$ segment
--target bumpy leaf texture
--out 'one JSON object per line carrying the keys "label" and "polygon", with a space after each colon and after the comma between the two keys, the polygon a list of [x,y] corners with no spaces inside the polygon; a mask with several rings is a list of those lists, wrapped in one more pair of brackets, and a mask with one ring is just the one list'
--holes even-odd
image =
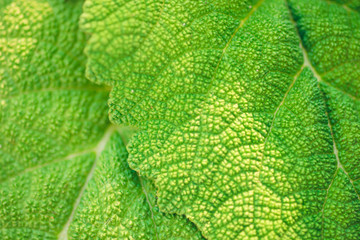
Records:
{"label": "bumpy leaf texture", "polygon": [[139,177],[134,171],[130,169],[126,160],[128,156],[125,145],[126,139],[123,134],[114,133],[107,144],[98,161],[94,176],[90,181],[76,214],[72,224],[69,230],[69,235],[70,239],[172,239],[202,239],[201,234],[197,229],[184,218],[179,216],[160,213],[156,203],[155,194],[156,192],[152,183]]}
{"label": "bumpy leaf texture", "polygon": [[[134,130],[123,128],[119,129],[109,126],[106,103],[108,96],[108,90],[87,81],[85,77],[85,58],[83,51],[87,38],[78,30],[78,22],[82,7],[82,1],[23,0],[5,1],[0,0],[0,7],[0,239],[66,239],[68,235],[72,239],[200,239],[202,234],[184,217],[160,213],[156,204],[154,187],[147,180],[141,180],[126,164],[127,155],[124,143]],[[116,130],[122,132],[109,137]],[[105,146],[110,137],[110,142]]]}
{"label": "bumpy leaf texture", "polygon": [[87,76],[95,82],[112,86],[109,103],[111,121],[117,124],[131,124],[140,127],[140,132],[130,141],[128,161],[131,167],[154,182],[158,190],[158,199],[160,210],[171,213],[184,214],[195,223],[205,237],[211,239],[360,239],[360,107],[359,102],[360,80],[360,1],[290,0],[217,0],[136,0],[86,0],[80,26],[92,35],[85,50],[88,57]]}

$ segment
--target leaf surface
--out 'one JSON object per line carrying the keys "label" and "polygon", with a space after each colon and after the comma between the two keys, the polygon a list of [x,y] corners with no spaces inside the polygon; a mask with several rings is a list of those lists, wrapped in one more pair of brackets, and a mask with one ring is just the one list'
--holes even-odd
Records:
{"label": "leaf surface", "polygon": [[[301,36],[303,52],[306,60],[317,78],[324,95],[329,126],[332,134],[334,152],[337,160],[337,169],[327,189],[327,193],[322,210],[322,232],[321,237],[325,239],[354,239],[359,238],[360,221],[359,186],[360,169],[359,165],[360,159],[360,146],[359,142],[360,132],[360,105],[359,101],[360,81],[360,30],[360,15],[357,10],[360,5],[360,1],[337,1],[327,2],[319,1],[314,4],[310,4],[306,1],[290,1],[294,18],[297,22],[298,30]],[[319,17],[320,21],[309,20]],[[331,22],[325,29],[325,24]]]}
{"label": "leaf surface", "polygon": [[[12,1],[0,1],[0,235],[0,239],[67,239],[69,226],[72,230],[71,236],[76,239],[96,239],[96,235],[103,239],[112,238],[124,239],[124,236],[145,239],[163,239],[167,238],[178,239],[200,239],[202,234],[184,217],[161,214],[157,211],[154,187],[144,180],[143,189],[139,184],[139,179],[125,164],[127,154],[123,143],[118,135],[112,138],[112,145],[101,155],[102,150],[115,128],[109,126],[106,103],[108,96],[108,89],[91,83],[85,79],[85,65],[86,59],[83,52],[87,37],[77,29],[83,1],[33,1],[16,0]],[[75,215],[75,211],[80,202],[80,206],[101,202],[104,208],[94,208],[92,213],[80,207],[79,215]],[[96,218],[93,230],[88,228],[83,221]],[[119,211],[124,212],[127,206],[132,206],[127,216],[118,216]],[[109,183],[105,187],[96,189],[95,184],[102,181]],[[95,179],[90,181],[96,168],[96,161],[102,168],[96,172]],[[111,193],[108,188],[116,181],[118,188]],[[126,137],[132,132],[121,128],[121,136]],[[147,198],[142,191],[146,185]],[[90,195],[86,188],[88,183],[91,190]],[[120,152],[116,152],[112,146],[117,146]],[[120,188],[126,182],[127,189]],[[107,223],[115,228],[106,228]],[[84,192],[87,199],[82,199]],[[98,197],[92,200],[91,195]],[[95,217],[95,213],[102,214]],[[77,222],[72,224],[74,218]]]}
{"label": "leaf surface", "polygon": [[94,149],[104,133],[108,123],[106,116],[106,101],[108,90],[90,83],[84,78],[85,60],[83,50],[86,40],[85,36],[79,33],[77,23],[81,10],[81,2],[61,3],[57,1],[8,1],[0,4],[0,165],[0,239],[54,239],[62,229],[71,214],[74,204],[95,160]]}
{"label": "leaf surface", "polygon": [[70,239],[108,239],[112,238],[121,239],[201,239],[201,235],[199,231],[183,217],[167,214],[160,213],[156,203],[155,195],[156,191],[152,184],[138,176],[135,171],[130,169],[126,160],[128,156],[124,141],[128,141],[121,134],[114,133],[107,144],[98,161],[94,176],[90,181],[69,230]]}
{"label": "leaf surface", "polygon": [[89,57],[87,76],[94,81],[112,86],[109,103],[111,121],[117,124],[127,123],[138,126],[142,130],[130,141],[129,150],[129,165],[143,175],[153,180],[158,189],[159,208],[166,212],[184,214],[197,225],[206,238],[215,239],[354,239],[360,238],[360,205],[358,192],[359,154],[359,98],[360,80],[358,55],[360,51],[358,1],[291,1],[271,0],[249,1],[110,1],[86,0],[80,26],[92,35],[85,50]]}

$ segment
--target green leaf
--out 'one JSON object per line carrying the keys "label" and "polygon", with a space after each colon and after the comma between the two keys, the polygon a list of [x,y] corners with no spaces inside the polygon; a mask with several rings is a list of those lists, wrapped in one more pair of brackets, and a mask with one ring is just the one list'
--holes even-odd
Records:
{"label": "green leaf", "polygon": [[84,76],[85,68],[83,50],[86,40],[85,36],[78,31],[77,21],[81,12],[81,2],[64,4],[57,1],[12,1],[0,4],[0,166],[0,239],[54,239],[62,229],[72,212],[74,203],[94,163],[95,157],[93,150],[104,133],[107,126],[106,108],[107,89],[89,83]]}
{"label": "green leaf", "polygon": [[[360,1],[339,2],[344,5],[340,6],[333,1],[329,3],[320,1],[315,4],[310,4],[306,1],[291,1],[291,7],[294,17],[298,24],[298,29],[302,39],[302,48],[306,59],[318,81],[323,92],[326,105],[326,112],[333,140],[333,146],[337,161],[337,169],[327,189],[327,193],[322,210],[322,232],[321,237],[325,239],[356,239],[360,237],[360,196],[359,186],[360,182],[360,144],[359,140],[360,132],[360,105],[359,101],[360,87],[360,70],[359,66],[360,60],[360,14],[356,10],[360,5]],[[322,19],[319,21],[313,21],[314,18]]]}
{"label": "green leaf", "polygon": [[[125,165],[126,155],[124,144],[116,135],[111,143],[102,156],[99,156],[115,127],[109,127],[106,102],[108,97],[108,89],[88,82],[85,78],[85,58],[83,49],[87,39],[78,29],[78,22],[82,6],[82,1],[33,1],[15,0],[13,1],[0,1],[0,233],[0,239],[66,239],[70,225],[73,235],[80,234],[76,239],[88,239],[87,236],[102,235],[101,239],[114,238],[123,239],[123,236],[139,236],[143,239],[152,239],[154,235],[161,239],[201,238],[200,232],[183,217],[159,213],[156,203],[154,187],[145,180],[142,187],[136,174]],[[100,201],[105,208],[92,208],[93,212],[81,207]],[[82,229],[82,221],[96,219],[92,229],[88,227]],[[94,180],[90,180],[96,168],[96,162],[103,167],[115,167],[110,169],[99,168],[96,172]],[[121,136],[127,137],[132,131],[120,128]],[[108,182],[104,189],[98,187],[98,193],[95,189],[98,182]],[[76,223],[71,224],[80,201],[80,215],[75,216]],[[112,193],[109,188],[111,184],[121,184]],[[130,204],[128,215],[120,216]],[[146,189],[147,197],[141,193],[142,189]],[[127,183],[126,188],[122,189],[122,183]],[[88,183],[91,191],[85,190]],[[114,146],[118,147],[120,152],[115,151]],[[108,224],[116,229],[106,228]],[[134,232],[135,228],[144,232]],[[121,191],[128,191],[122,196]],[[136,204],[130,205],[137,198]],[[87,198],[82,200],[83,193]],[[156,229],[153,224],[158,224]]]}
{"label": "green leaf", "polygon": [[158,190],[160,210],[171,213],[184,214],[197,225],[205,237],[214,239],[360,239],[360,204],[358,191],[359,185],[359,98],[360,80],[359,55],[360,46],[358,1],[293,0],[225,1],[112,1],[86,0],[80,26],[92,35],[85,50],[88,57],[87,76],[94,82],[107,84],[112,87],[109,103],[111,121],[117,124],[127,123],[138,126],[141,130],[130,142],[128,160],[131,167],[154,182]]}
{"label": "green leaf", "polygon": [[79,33],[76,23],[81,10],[81,3],[60,4],[53,6],[45,1],[14,1],[10,4],[1,6],[0,39],[0,51],[1,74],[0,97],[1,144],[2,158],[0,172],[0,179],[3,181],[29,168],[35,167],[66,156],[72,153],[80,152],[93,147],[103,134],[108,123],[106,117],[106,98],[108,91],[102,87],[91,84],[84,78],[85,58],[82,52],[86,41],[85,35]]}
{"label": "green leaf", "polygon": [[70,226],[70,239],[110,239],[114,238],[119,239],[201,239],[201,233],[184,218],[179,216],[160,213],[158,207],[156,206],[155,189],[152,184],[138,176],[134,171],[130,169],[126,160],[128,156],[122,134],[114,133],[98,160],[94,176],[90,181],[88,186],[76,213],[75,218]]}

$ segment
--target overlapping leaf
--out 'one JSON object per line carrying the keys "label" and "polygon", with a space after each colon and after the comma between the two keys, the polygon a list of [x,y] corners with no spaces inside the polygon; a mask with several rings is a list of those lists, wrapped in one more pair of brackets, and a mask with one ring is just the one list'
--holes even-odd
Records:
{"label": "overlapping leaf", "polygon": [[359,56],[360,49],[358,1],[291,1],[271,0],[249,1],[114,1],[86,0],[81,27],[92,35],[85,51],[89,57],[87,76],[94,81],[112,86],[110,101],[110,118],[115,124],[126,123],[139,126],[141,130],[130,142],[130,166],[155,182],[158,189],[160,210],[187,215],[199,228],[205,237],[212,239],[354,239],[360,238],[359,163],[359,103],[358,99],[360,79]]}
{"label": "overlapping leaf", "polygon": [[124,143],[127,139],[122,135],[115,133],[110,139],[97,164],[96,171],[88,186],[75,216],[75,218],[70,226],[69,235],[70,239],[164,239],[201,239],[201,234],[197,229],[184,218],[179,216],[160,213],[156,203],[154,186],[152,184],[138,176],[134,171],[130,169],[126,160],[128,155]]}
{"label": "overlapping leaf", "polygon": [[[101,153],[114,128],[109,126],[106,102],[109,93],[106,88],[92,84],[85,77],[85,58],[83,51],[86,41],[86,36],[78,30],[78,21],[82,6],[82,1],[68,1],[16,0],[0,2],[0,239],[66,239],[70,227],[72,239],[123,238],[160,239],[200,239],[202,234],[184,217],[160,214],[156,205],[154,188],[144,180],[143,188],[135,173],[125,164],[127,155],[123,143],[116,134],[106,151]],[[92,181],[90,179],[98,161],[99,166]],[[121,129],[124,138],[132,131]],[[106,186],[96,187],[96,183],[106,183]],[[79,213],[75,215],[75,211],[80,201]],[[109,187],[117,184],[112,193]],[[87,226],[85,221],[91,221],[91,227]],[[88,182],[90,190],[85,190]],[[81,198],[84,192],[87,198]],[[146,197],[142,189],[146,189]],[[122,215],[130,205],[126,214]],[[104,205],[94,204],[100,202]]]}

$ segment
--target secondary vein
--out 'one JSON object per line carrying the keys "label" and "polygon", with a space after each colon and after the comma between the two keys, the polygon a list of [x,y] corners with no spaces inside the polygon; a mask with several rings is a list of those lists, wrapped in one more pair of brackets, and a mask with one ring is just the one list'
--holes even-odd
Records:
{"label": "secondary vein", "polygon": [[[328,112],[325,107],[325,114],[327,118],[328,124],[330,131],[332,139],[333,145],[333,152],[336,158],[337,162],[337,166],[334,174],[331,180],[329,185],[326,190],[326,194],[322,208],[321,213],[322,211],[322,239],[324,238],[323,234],[324,226],[324,211],[328,196],[329,191],[340,169],[342,169],[346,176],[348,177],[349,181],[353,188],[358,198],[360,199],[359,195],[357,192],[352,180],[351,179],[349,175],[342,165],[339,157],[333,130]],[[326,82],[322,80],[320,75],[318,74],[316,70],[312,65],[307,52],[303,44],[301,36],[298,29],[297,24],[294,19],[292,13],[292,12],[288,4],[288,1],[286,0],[286,2],[288,9],[290,17],[290,19],[294,26],[299,39],[300,45],[300,47],[302,51],[304,60],[304,65],[310,68],[310,69],[317,80],[317,85],[320,90],[320,82]],[[326,100],[324,98],[324,104]]]}
{"label": "secondary vein", "polygon": [[59,234],[58,236],[58,240],[67,240],[67,236],[69,227],[74,217],[76,210],[80,203],[80,201],[84,193],[86,188],[94,173],[95,172],[96,164],[110,137],[113,132],[116,131],[116,127],[112,125],[106,130],[106,131],[103,137],[98,144],[93,150],[96,154],[96,158],[86,178],[86,180],[80,191],[80,192],[74,203],[72,211],[67,221],[62,230]]}

